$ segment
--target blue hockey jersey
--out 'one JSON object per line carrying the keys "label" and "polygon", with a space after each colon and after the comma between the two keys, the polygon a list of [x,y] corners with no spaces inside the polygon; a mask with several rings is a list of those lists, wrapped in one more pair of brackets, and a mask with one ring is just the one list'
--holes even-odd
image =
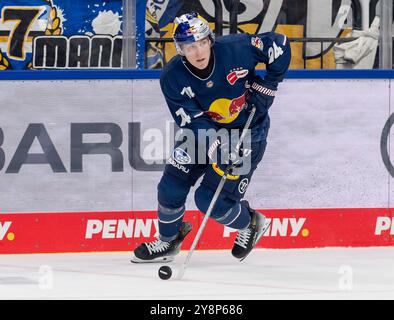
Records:
{"label": "blue hockey jersey", "polygon": [[[291,55],[289,41],[286,36],[271,32],[254,35],[244,33],[240,34],[218,37],[213,45],[214,63],[213,69],[210,75],[204,79],[198,77],[192,73],[179,55],[174,57],[162,70],[160,81],[161,88],[173,118],[181,128],[190,128],[196,133],[198,129],[242,129],[248,117],[248,112],[245,111],[245,101],[248,88],[253,82],[255,75],[255,68],[258,63],[265,63],[267,72],[264,78],[267,87],[274,90],[283,79],[290,63]],[[266,138],[269,126],[269,120],[268,113],[256,116],[251,124],[252,134],[252,140],[258,141]]]}

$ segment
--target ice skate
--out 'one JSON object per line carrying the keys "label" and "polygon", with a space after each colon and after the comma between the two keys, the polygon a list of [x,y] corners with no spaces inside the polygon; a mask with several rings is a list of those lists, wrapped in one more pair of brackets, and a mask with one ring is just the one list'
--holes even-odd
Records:
{"label": "ice skate", "polygon": [[143,243],[137,247],[134,251],[134,255],[131,260],[131,262],[136,263],[150,263],[165,262],[169,262],[173,261],[175,256],[180,252],[181,246],[184,239],[191,230],[193,228],[189,222],[183,222],[180,229],[177,239],[168,242],[158,239],[151,242]]}
{"label": "ice skate", "polygon": [[262,236],[268,228],[270,224],[270,220],[266,219],[265,216],[250,207],[248,202],[245,200],[241,203],[246,205],[251,215],[251,220],[250,224],[246,229],[238,230],[238,234],[235,240],[234,245],[232,251],[233,256],[241,261],[245,259],[258,242]]}

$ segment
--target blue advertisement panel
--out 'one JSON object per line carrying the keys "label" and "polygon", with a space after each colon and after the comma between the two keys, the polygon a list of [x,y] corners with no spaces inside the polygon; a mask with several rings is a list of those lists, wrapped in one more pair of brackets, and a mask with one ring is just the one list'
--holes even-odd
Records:
{"label": "blue advertisement panel", "polygon": [[122,0],[85,0],[81,1],[61,0],[3,0],[0,4],[0,70],[54,69],[107,68],[120,68],[122,63]]}

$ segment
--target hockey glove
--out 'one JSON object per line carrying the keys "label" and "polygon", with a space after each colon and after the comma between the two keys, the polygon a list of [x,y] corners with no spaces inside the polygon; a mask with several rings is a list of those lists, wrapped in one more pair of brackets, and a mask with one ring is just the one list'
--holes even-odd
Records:
{"label": "hockey glove", "polygon": [[262,113],[266,113],[272,104],[275,98],[276,88],[267,82],[259,76],[256,76],[253,83],[250,87],[246,99],[246,101],[249,106],[256,106],[256,111]]}
{"label": "hockey glove", "polygon": [[251,161],[250,155],[252,150],[251,149],[241,148],[238,152],[234,151],[230,151],[229,146],[227,142],[222,143],[219,138],[213,142],[209,148],[208,152],[208,156],[212,163],[213,168],[219,175],[223,175],[227,170],[230,178],[235,179],[240,175],[244,175],[249,173]]}

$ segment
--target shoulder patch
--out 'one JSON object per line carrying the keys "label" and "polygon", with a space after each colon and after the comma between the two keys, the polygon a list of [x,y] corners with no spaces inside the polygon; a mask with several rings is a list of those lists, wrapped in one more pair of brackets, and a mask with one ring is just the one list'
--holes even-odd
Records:
{"label": "shoulder patch", "polygon": [[251,40],[251,44],[257,48],[261,50],[263,50],[263,44],[262,40],[258,37],[252,37]]}

